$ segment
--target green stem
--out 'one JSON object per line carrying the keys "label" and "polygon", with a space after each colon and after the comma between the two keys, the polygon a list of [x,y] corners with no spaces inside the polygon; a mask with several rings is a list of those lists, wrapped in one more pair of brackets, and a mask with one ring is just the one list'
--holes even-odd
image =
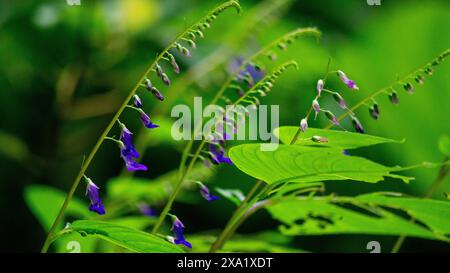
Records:
{"label": "green stem", "polygon": [[241,214],[244,209],[251,198],[253,197],[257,190],[263,183],[261,180],[258,180],[255,185],[251,188],[249,192],[246,196],[245,198],[234,212],[224,229],[223,231],[218,237],[211,247],[209,252],[212,253],[216,252],[216,251],[222,247],[225,241],[229,236],[230,232],[231,233],[234,220]]}
{"label": "green stem", "polygon": [[80,182],[80,181],[103,142],[118,119],[140,86],[147,76],[152,70],[157,62],[171,49],[173,44],[182,37],[187,34],[189,30],[197,24],[193,24],[192,26],[186,29],[173,40],[157,57],[147,68],[145,72],[141,77],[132,90],[128,95],[124,101],[121,106],[105,129],[87,158],[82,167],[80,171],[72,184],[72,186],[67,195],[62,206],[49,231],[46,239],[41,250],[42,253],[46,253],[51,243],[51,239],[53,236],[58,226],[62,220],[66,209],[76,190]]}

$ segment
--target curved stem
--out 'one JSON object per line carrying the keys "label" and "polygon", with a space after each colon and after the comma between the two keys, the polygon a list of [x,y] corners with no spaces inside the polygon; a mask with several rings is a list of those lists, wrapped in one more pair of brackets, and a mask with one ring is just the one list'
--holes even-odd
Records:
{"label": "curved stem", "polygon": [[46,239],[41,250],[42,254],[43,253],[47,252],[49,247],[51,243],[51,239],[53,236],[64,215],[65,211],[77,188],[82,178],[101,145],[120,116],[145,79],[150,72],[154,69],[155,65],[172,47],[175,42],[188,33],[188,32],[193,27],[198,23],[196,23],[191,26],[187,28],[172,41],[157,57],[147,68],[145,72],[128,95],[108,125],[105,129],[92,150],[84,163],[77,176],[72,184],[72,186],[67,195],[62,206],[49,231]]}
{"label": "curved stem", "polygon": [[231,232],[233,224],[233,222],[244,209],[246,205],[252,197],[253,197],[257,190],[263,183],[261,180],[258,180],[255,185],[251,188],[249,192],[246,196],[245,198],[234,212],[227,224],[222,232],[218,237],[211,247],[209,252],[213,253],[220,249]]}

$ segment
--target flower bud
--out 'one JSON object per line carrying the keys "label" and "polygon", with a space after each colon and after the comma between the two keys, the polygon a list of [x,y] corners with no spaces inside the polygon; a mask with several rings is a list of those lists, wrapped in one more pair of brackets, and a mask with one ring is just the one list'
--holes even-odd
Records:
{"label": "flower bud", "polygon": [[352,123],[356,131],[362,134],[366,133],[365,132],[364,128],[363,128],[361,123],[360,122],[356,117],[352,115],[351,117],[352,119]]}
{"label": "flower bud", "polygon": [[403,87],[404,87],[404,88],[409,94],[413,94],[414,92],[414,86],[410,83],[405,83]]}
{"label": "flower bud", "polygon": [[324,83],[322,79],[318,80],[316,88],[317,92],[317,97],[320,97],[322,91],[324,86]]}
{"label": "flower bud", "polygon": [[390,93],[389,96],[389,100],[390,100],[392,104],[397,104],[399,103],[399,99],[396,91],[394,91]]}
{"label": "flower bud", "polygon": [[170,86],[170,80],[166,73],[162,73],[161,78],[165,85]]}
{"label": "flower bud", "polygon": [[424,77],[422,75],[418,75],[415,77],[415,81],[419,84],[423,85],[424,83]]}
{"label": "flower bud", "polygon": [[347,109],[347,106],[345,101],[341,95],[339,93],[335,92],[334,91],[333,96],[334,100],[337,102],[342,109]]}
{"label": "flower bud", "polygon": [[378,120],[379,116],[379,109],[377,104],[375,103],[374,105],[369,108],[369,112],[373,119]]}
{"label": "flower bud", "polygon": [[331,111],[324,111],[325,115],[333,124],[338,125],[339,125],[339,122],[335,116]]}
{"label": "flower bud", "polygon": [[306,132],[306,131],[308,128],[308,123],[306,118],[303,118],[300,123],[300,128],[302,132]]}
{"label": "flower bud", "polygon": [[317,116],[320,111],[320,106],[317,100],[318,99],[314,99],[312,103],[312,107],[315,112],[315,119],[316,121]]}
{"label": "flower bud", "polygon": [[142,106],[142,102],[139,96],[137,95],[132,96],[134,97],[134,103],[133,101],[134,106],[138,108],[142,108],[143,104]]}
{"label": "flower bud", "polygon": [[312,136],[311,140],[314,142],[319,143],[327,143],[328,141],[329,140],[325,137],[319,136]]}

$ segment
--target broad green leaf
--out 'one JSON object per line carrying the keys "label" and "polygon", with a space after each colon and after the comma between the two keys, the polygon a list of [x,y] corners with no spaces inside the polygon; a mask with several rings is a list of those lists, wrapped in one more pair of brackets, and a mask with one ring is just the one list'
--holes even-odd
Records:
{"label": "broad green leaf", "polygon": [[449,156],[450,156],[450,139],[448,135],[445,135],[440,137],[438,145],[440,150],[444,155]]}
{"label": "broad green leaf", "polygon": [[[309,128],[306,132],[302,132],[295,144],[307,146],[318,146],[343,149],[351,149],[385,143],[399,143],[403,142],[394,140],[370,135],[343,131]],[[289,126],[282,126],[274,130],[274,134],[285,144],[289,144],[294,137],[299,127]],[[320,136],[328,138],[328,143],[316,143],[309,139],[313,136]]]}
{"label": "broad green leaf", "polygon": [[[107,183],[108,199],[127,199],[133,201],[145,200],[152,204],[164,202],[170,195],[178,177],[178,172],[175,170],[151,180],[142,178],[128,177],[122,177],[114,178]],[[198,164],[193,167],[189,179],[198,180],[204,182],[214,174],[211,169],[207,168],[202,164]],[[189,189],[198,186],[194,183],[184,183],[183,185],[184,189]]]}
{"label": "broad green leaf", "polygon": [[330,197],[318,197],[314,198],[290,198],[279,202],[267,208],[275,219],[281,221],[284,225],[280,227],[282,233],[288,235],[314,235],[337,234],[366,234],[389,235],[403,235],[431,239],[445,239],[435,235],[432,231],[383,209],[376,207],[369,207],[362,204],[355,206],[355,203],[336,200]]}
{"label": "broad green leaf", "polygon": [[406,197],[394,196],[373,193],[359,196],[355,198],[357,201],[399,209],[406,211],[411,216],[425,224],[437,233],[445,235],[446,234],[450,234],[450,202],[430,199],[422,199]]}
{"label": "broad green leaf", "polygon": [[173,244],[164,239],[148,233],[139,230],[116,224],[101,221],[79,220],[72,223],[69,228],[74,231],[77,232],[83,236],[95,236],[120,246],[133,252],[150,253],[183,253],[182,249],[176,245]]}
{"label": "broad green leaf", "polygon": [[[64,201],[66,194],[58,189],[41,185],[32,185],[27,187],[24,192],[24,198],[28,206],[45,230],[48,231],[57,215]],[[74,197],[71,201],[66,211],[66,215],[74,216],[78,218],[86,219],[92,216],[88,209],[88,205]]]}
{"label": "broad green leaf", "polygon": [[271,184],[286,182],[294,182],[305,183],[335,180],[352,180],[373,183],[381,181],[386,177],[391,177],[400,179],[407,183],[413,178],[411,178],[391,173],[402,169],[398,166],[394,167],[388,167],[360,157],[343,155],[340,151],[334,149],[310,147],[306,147],[295,145],[281,145],[274,151],[261,151],[260,144],[245,144],[230,148],[229,154],[233,162],[240,170],[249,175]]}

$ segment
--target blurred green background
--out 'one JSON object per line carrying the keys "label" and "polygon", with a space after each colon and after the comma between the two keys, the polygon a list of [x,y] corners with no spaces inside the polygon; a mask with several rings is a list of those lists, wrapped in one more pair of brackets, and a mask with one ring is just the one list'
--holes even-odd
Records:
{"label": "blurred green background", "polygon": [[[24,202],[23,190],[29,184],[45,184],[66,191],[81,166],[83,155],[87,154],[131,88],[140,77],[148,62],[180,32],[221,1],[179,0],[126,0],[81,1],[81,6],[70,6],[64,1],[20,1],[6,0],[0,2],[0,195],[2,251],[25,252],[39,251],[45,233]],[[209,73],[195,75],[194,84],[187,85],[175,103],[192,103],[193,92],[200,93],[206,99],[212,97],[222,81],[230,56],[246,56],[281,35],[297,27],[317,26],[324,34],[320,44],[311,39],[301,40],[281,58],[298,60],[301,71],[286,73],[270,96],[263,99],[263,104],[280,104],[280,125],[297,125],[313,99],[316,80],[323,76],[329,55],[333,60],[333,68],[344,70],[360,86],[360,93],[343,91],[350,106],[368,94],[423,65],[450,46],[450,1],[382,1],[382,6],[370,6],[363,0],[339,1],[335,0],[293,1],[268,18],[263,18],[252,31],[245,30],[262,1],[241,0],[244,12],[239,16],[228,10],[219,18],[195,51],[192,58],[181,63],[184,71],[214,54],[225,54],[225,62]],[[368,133],[407,141],[402,145],[387,145],[364,150],[365,156],[388,165],[410,165],[425,161],[440,162],[443,158],[437,146],[438,138],[449,133],[450,64],[444,62],[430,79],[411,96],[399,89],[400,104],[393,107],[385,97],[378,98],[381,110],[380,120],[374,121],[369,117],[367,107],[356,112]],[[228,202],[206,205],[177,203],[176,208],[191,232],[223,228],[233,208]],[[341,235],[336,236],[297,238],[295,246],[312,251],[364,251],[368,240],[382,241],[382,251],[389,251],[394,237]],[[407,173],[417,178],[408,186],[396,181],[387,181],[372,186],[359,183],[329,184],[329,189],[346,195],[379,190],[396,190],[419,196],[424,194],[436,175],[438,169],[420,169]],[[154,178],[178,166],[180,144],[160,140],[152,133],[150,147],[144,159],[151,171],[138,176]],[[121,173],[122,163],[113,145],[105,144],[97,155],[88,172],[103,189],[107,180]],[[236,167],[222,167],[211,183],[222,187],[248,189],[255,180],[238,172]],[[449,251],[450,247],[442,243],[411,239],[406,242],[404,251]],[[253,232],[276,227],[267,214],[261,213],[242,226],[241,233]],[[450,184],[448,178],[436,193],[435,198],[443,198],[443,192],[450,192]],[[158,103],[153,99],[145,98],[146,109],[150,110]],[[339,82],[333,79],[330,86],[342,88]],[[138,123],[129,121],[130,127],[138,128]],[[324,126],[323,121],[309,126]],[[77,195],[82,196],[85,189],[79,189]],[[132,120],[126,114],[123,120]],[[219,47],[223,52],[215,53]]]}

